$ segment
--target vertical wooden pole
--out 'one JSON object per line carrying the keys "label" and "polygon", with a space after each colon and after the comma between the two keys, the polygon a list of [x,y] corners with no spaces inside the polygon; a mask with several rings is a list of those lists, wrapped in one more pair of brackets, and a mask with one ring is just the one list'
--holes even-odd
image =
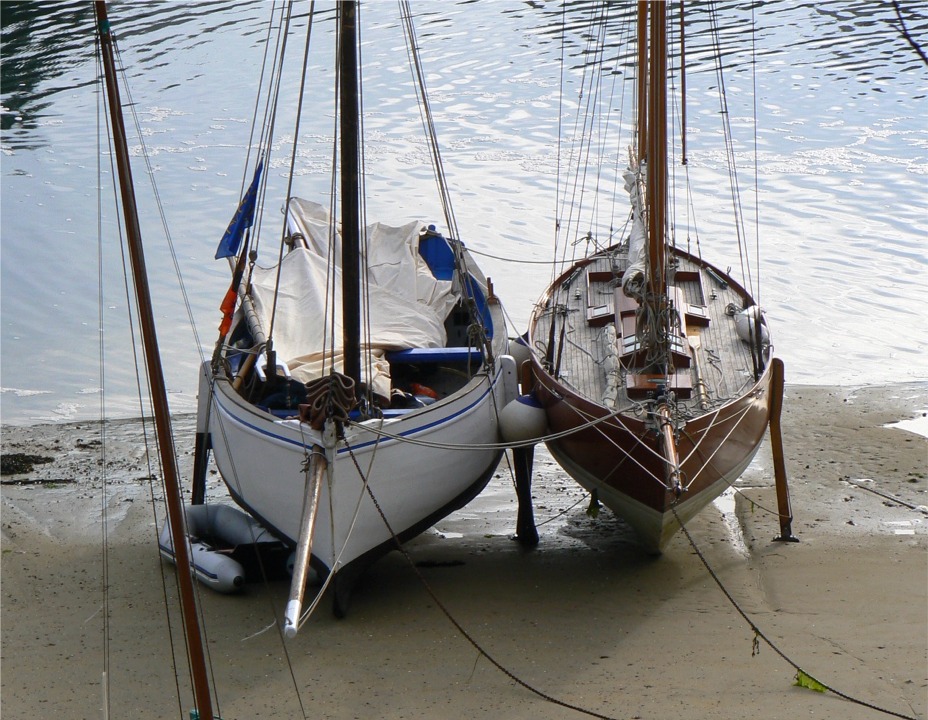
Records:
{"label": "vertical wooden pole", "polygon": [[342,278],[344,373],[354,380],[356,390],[361,388],[361,361],[360,344],[361,322],[360,293],[360,245],[361,239],[360,218],[359,101],[357,53],[357,3],[345,2],[338,5],[339,29],[339,78],[341,175],[340,182],[341,197],[342,247],[341,252]]}
{"label": "vertical wooden pole", "polygon": [[196,604],[185,526],[185,520],[168,404],[145,261],[120,96],[117,80],[112,36],[105,1],[97,0],[95,7],[113,136],[114,151],[119,180],[129,254],[138,304],[139,322],[143,339],[143,346],[148,373],[160,455],[164,474],[165,497],[176,563],[181,604],[193,685],[194,699],[200,720],[214,720],[205,655]]}
{"label": "vertical wooden pole", "polygon": [[513,448],[512,453],[516,479],[516,488],[518,503],[516,538],[520,544],[526,547],[534,547],[538,545],[539,538],[534,519],[531,489],[534,447],[529,446],[522,448]]}
{"label": "vertical wooden pole", "polygon": [[770,421],[769,428],[773,461],[780,527],[780,536],[774,539],[779,541],[792,542],[799,542],[791,533],[791,523],[793,518],[790,501],[780,420],[781,416],[785,383],[784,362],[779,358],[775,358],[771,361],[770,412]]}

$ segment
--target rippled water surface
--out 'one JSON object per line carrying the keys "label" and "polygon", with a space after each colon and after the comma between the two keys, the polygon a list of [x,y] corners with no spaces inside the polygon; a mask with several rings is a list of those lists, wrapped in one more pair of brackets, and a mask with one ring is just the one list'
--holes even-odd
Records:
{"label": "rippled water surface", "polygon": [[[858,384],[928,378],[928,324],[925,311],[928,225],[928,70],[903,37],[892,3],[862,1],[807,4],[798,2],[718,3],[732,122],[748,170],[756,153],[761,280],[756,289],[773,328],[774,343],[793,383]],[[90,3],[45,4],[3,1],[2,150],[2,337],[2,420],[17,423],[79,419],[99,415],[104,388],[108,415],[139,414],[133,403],[135,372],[118,248],[108,240],[98,252],[98,201],[104,205],[104,238],[115,224],[106,157],[98,150],[99,98]],[[142,224],[171,401],[177,411],[194,409],[199,351],[211,352],[229,269],[212,255],[239,197],[268,3],[121,3],[110,8],[135,108],[175,250],[172,259],[151,194],[140,189]],[[559,76],[562,47],[570,69],[581,63],[586,3],[498,2],[445,2],[413,3],[444,164],[462,237],[491,276],[518,332],[524,331],[532,304],[548,281],[554,218]],[[393,3],[380,2],[364,9],[365,108],[371,216],[397,222],[424,215],[434,194],[423,144],[413,139],[419,128]],[[702,253],[722,267],[738,262],[735,248],[712,243],[713,215],[723,204],[724,155],[712,147],[702,121],[718,113],[703,20],[695,16],[690,25],[690,174],[702,191]],[[294,192],[311,198],[327,189],[332,117],[327,100],[317,88],[300,134]],[[923,3],[899,1],[911,37],[928,46],[928,17]],[[268,217],[275,216],[286,178],[283,159],[270,169]],[[293,140],[291,101],[285,103],[275,142],[288,154]],[[139,141],[133,141],[136,184],[149,182]],[[332,70],[314,63],[309,73],[325,88]],[[188,320],[174,265],[183,277],[196,335]],[[317,28],[321,44],[331,40],[331,13]],[[283,78],[284,97],[295,98],[296,73]],[[106,193],[98,199],[98,163]]]}

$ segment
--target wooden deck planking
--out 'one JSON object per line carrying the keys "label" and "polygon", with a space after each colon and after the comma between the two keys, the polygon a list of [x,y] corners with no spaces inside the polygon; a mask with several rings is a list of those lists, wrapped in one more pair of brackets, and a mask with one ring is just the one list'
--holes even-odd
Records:
{"label": "wooden deck planking", "polygon": [[[600,403],[606,386],[606,348],[603,338],[615,320],[614,288],[618,286],[620,276],[613,275],[613,261],[607,256],[599,256],[549,299],[547,310],[537,324],[534,337],[536,342],[548,343],[552,315],[557,317],[555,349],[560,347],[560,380],[587,397]],[[680,257],[675,284],[686,304],[696,306],[693,317],[686,324],[686,332],[699,337],[699,346],[689,370],[693,388],[697,386],[697,371],[708,389],[710,403],[718,404],[732,397],[753,381],[753,365],[749,348],[737,335],[733,319],[725,313],[730,302],[741,308],[742,297],[730,286],[724,288],[707,272],[689,259]],[[620,384],[614,407],[628,407],[637,401],[629,398],[624,383]],[[693,392],[691,398],[677,401],[690,413],[699,414],[697,392]],[[618,267],[624,269],[626,262],[625,257],[618,257]],[[620,325],[615,331],[621,342],[622,332]],[[564,343],[559,342],[565,320]],[[699,306],[705,307],[706,324]],[[558,363],[557,349],[553,361]]]}

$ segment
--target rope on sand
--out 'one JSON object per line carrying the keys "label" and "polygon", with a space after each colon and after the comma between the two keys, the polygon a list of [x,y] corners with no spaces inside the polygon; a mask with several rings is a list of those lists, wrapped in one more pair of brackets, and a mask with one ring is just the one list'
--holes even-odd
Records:
{"label": "rope on sand", "polygon": [[761,639],[785,661],[797,671],[795,684],[821,692],[829,691],[846,700],[887,715],[905,720],[918,720],[913,716],[905,715],[888,710],[862,700],[855,698],[828,685],[804,670],[773,643],[750,618],[725,587],[700,550],[684,524],[677,514],[676,509],[671,507],[673,514],[694,551],[724,595],[753,631],[755,636],[752,655],[756,655],[759,651],[759,639]]}
{"label": "rope on sand", "polygon": [[928,508],[910,503],[895,496],[890,494],[861,484],[861,481],[846,479],[846,482],[856,488],[870,492],[886,499],[900,505],[916,511],[928,514]]}
{"label": "rope on sand", "polygon": [[[520,678],[498,661],[472,637],[442,602],[420,571],[396,535],[371,489],[369,484],[365,482],[365,487],[401,555],[408,563],[426,591],[446,618],[478,653],[512,681],[545,701],[599,720],[617,720],[612,717],[560,700],[536,688]],[[828,691],[848,701],[887,715],[905,720],[918,720],[914,716],[904,715],[853,697],[822,682],[802,668],[774,644],[750,618],[725,587],[702,553],[674,508],[670,508],[692,548],[724,595],[753,631],[754,637],[752,655],[759,653],[759,643],[761,639],[796,671],[796,685],[822,692]],[[343,435],[346,446],[358,472],[363,479],[364,474],[351,449]]]}
{"label": "rope on sand", "polygon": [[[397,537],[372,491],[369,484],[365,482],[367,493],[374,504],[393,540],[398,550],[411,567],[426,591],[444,615],[464,638],[475,648],[478,653],[512,681],[546,701],[557,705],[600,720],[618,720],[610,716],[598,713],[566,702],[553,697],[531,685],[518,677],[493,657],[480,645],[454,617],[438,597]],[[351,449],[348,445],[349,453],[359,474],[363,478],[364,474]]]}

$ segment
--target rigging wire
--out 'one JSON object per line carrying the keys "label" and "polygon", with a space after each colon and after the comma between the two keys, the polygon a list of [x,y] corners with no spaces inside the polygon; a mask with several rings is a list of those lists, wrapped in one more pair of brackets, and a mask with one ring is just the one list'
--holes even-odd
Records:
{"label": "rigging wire", "polygon": [[[105,351],[104,332],[105,322],[103,221],[102,150],[103,117],[107,114],[103,112],[102,61],[99,45],[100,40],[97,34],[96,41],[97,77],[102,81],[98,91],[97,114],[96,121],[98,145],[96,162],[97,184],[97,226],[98,342],[99,364],[101,454],[100,458],[101,476],[101,530],[102,562],[101,585],[103,600],[102,618],[103,622],[103,664],[101,685],[103,694],[104,715],[109,715],[110,639],[109,566],[109,538],[108,531],[109,517],[107,503],[108,479],[106,454],[107,446],[107,434]],[[112,158],[110,168],[111,176],[115,176]],[[119,207],[117,200],[114,207]]]}
{"label": "rigging wire", "polygon": [[[562,199],[561,195],[562,189],[562,146],[561,139],[563,135],[564,109],[564,95],[562,91],[558,96],[557,134],[556,159],[555,206],[554,245],[554,262],[549,280],[549,285],[554,283],[558,273],[559,264],[557,258],[558,253],[557,249],[561,234],[561,221],[560,216]],[[559,81],[559,87],[563,88],[565,84],[567,37],[567,7],[566,3],[561,6],[561,18],[560,35],[561,41],[559,63],[560,76]]]}
{"label": "rigging wire", "polygon": [[732,205],[742,275],[750,295],[754,294],[750,259],[746,254],[746,242],[744,220],[734,147],[733,135],[726,91],[719,14],[716,0],[711,0],[708,4],[708,13],[715,71],[718,84],[719,113],[722,125],[722,133],[725,145]]}
{"label": "rigging wire", "polygon": [[797,672],[797,685],[802,677],[809,678],[820,686],[845,700],[893,717],[901,718],[903,720],[917,720],[914,716],[905,715],[889,710],[859,699],[838,690],[823,682],[804,669],[793,660],[771,640],[767,636],[741,607],[724,585],[718,575],[711,566],[673,506],[671,509],[680,527],[694,551],[713,580],[736,611],[748,625],[755,634],[755,655],[758,650],[757,639],[762,639],[774,652]]}
{"label": "rigging wire", "polygon": [[423,71],[414,23],[413,14],[408,0],[399,0],[400,16],[403,27],[410,69],[414,79],[414,83],[419,101],[418,105],[421,119],[433,162],[433,169],[447,228],[451,237],[460,239],[456,218],[454,214],[449,187],[445,173],[437,137],[437,132],[426,88],[425,75]]}
{"label": "rigging wire", "polygon": [[[293,179],[293,170],[298,142],[300,124],[306,77],[311,36],[312,21],[308,25],[304,52],[300,88],[298,98],[294,134],[294,138],[288,182],[285,208],[289,209],[289,202]],[[278,250],[277,270],[269,326],[267,330],[267,340],[269,347],[272,343],[281,273],[281,262],[283,258],[287,229],[286,212],[281,231],[281,239]],[[280,55],[275,76],[276,88],[280,87],[290,23],[292,15],[292,3],[287,3],[287,9],[280,47]],[[276,117],[279,92],[275,93],[272,105],[273,109],[271,113],[269,135],[273,132]],[[269,367],[267,371],[268,375],[276,374],[276,368]]]}
{"label": "rigging wire", "polygon": [[428,144],[435,178],[449,236],[448,240],[454,255],[457,280],[461,294],[466,300],[465,304],[471,323],[471,335],[470,342],[485,349],[485,359],[491,365],[494,360],[489,335],[484,319],[477,305],[478,290],[474,286],[462,240],[453,208],[450,191],[443,165],[436,127],[426,84],[413,16],[408,0],[399,0],[400,17],[403,27],[409,65],[417,95],[420,117]]}
{"label": "rigging wire", "polygon": [[[276,26],[278,31],[277,39],[273,41],[274,17],[276,3],[272,3],[270,15],[264,40],[264,50],[257,88],[265,87],[264,79],[266,70],[277,66],[277,57],[282,48],[281,35],[288,26],[285,16],[285,4],[281,3],[281,17]],[[256,194],[253,227],[246,230],[245,240],[240,249],[240,257],[248,253],[253,239],[255,240],[255,257],[257,253],[257,246],[261,236],[260,228],[263,224],[263,209],[269,173],[265,172],[260,181]],[[258,156],[254,164],[255,172],[262,159],[267,159],[273,127],[269,120],[273,101],[275,82],[269,82],[264,107],[264,114],[257,140]],[[239,197],[243,197],[248,182],[252,150],[255,145],[255,130],[259,127],[258,118],[261,106],[261,95],[260,90],[255,96],[251,125],[240,186]],[[237,263],[235,256],[228,258],[230,269],[234,274]],[[271,47],[275,51],[274,59],[269,65],[268,60]],[[201,363],[206,359],[201,349]],[[249,268],[249,278],[253,267],[253,263]]]}
{"label": "rigging wire", "polygon": [[[150,506],[156,526],[158,521],[154,491],[154,484],[150,481],[157,476],[152,467],[152,452],[149,440],[149,419],[146,415],[146,410],[152,407],[150,388],[147,384],[147,375],[141,372],[138,350],[139,341],[136,335],[139,311],[129,284],[130,273],[128,267],[129,262],[126,256],[126,244],[123,232],[122,210],[118,198],[116,183],[112,186],[114,197],[114,206],[117,217],[116,229],[119,239],[118,245],[122,264],[123,292],[125,297],[128,317],[127,321],[135,371],[138,400],[145,450],[145,459],[148,465],[148,483]],[[178,715],[182,716],[181,694],[178,670],[177,647],[168,610],[168,596],[166,570],[162,567],[161,575],[163,604],[169,641],[175,686],[175,695],[178,705]],[[117,68],[121,74],[125,85],[127,79],[118,46],[118,38],[113,34],[112,39]],[[100,86],[97,102],[102,103],[105,91],[103,87],[103,72],[101,66],[101,52],[96,52],[98,70],[97,75]],[[98,226],[102,225],[102,181],[98,181]],[[117,177],[114,154],[110,152],[110,177]],[[98,158],[102,153],[102,128],[98,121]],[[112,137],[108,115],[104,114],[108,139]],[[106,466],[103,465],[103,502],[105,505]],[[108,604],[109,582],[103,587],[106,606]],[[101,405],[104,414],[101,420],[102,427],[106,425],[105,405]],[[105,640],[105,648],[109,653],[110,643],[108,636]],[[98,159],[98,177],[102,177],[102,170]],[[108,707],[108,691],[105,687],[106,697],[106,707]],[[103,522],[107,523],[107,513],[103,514]],[[188,662],[188,678],[192,683]],[[144,375],[146,385],[144,390],[142,380]],[[104,661],[109,668],[109,657]],[[107,672],[107,684],[110,680],[110,676]],[[148,405],[144,402],[148,396]],[[109,536],[105,529],[104,536]],[[108,557],[106,549],[103,554]],[[106,388],[101,386],[101,392]],[[100,359],[102,365],[104,357]],[[109,617],[105,621],[107,626]]]}

